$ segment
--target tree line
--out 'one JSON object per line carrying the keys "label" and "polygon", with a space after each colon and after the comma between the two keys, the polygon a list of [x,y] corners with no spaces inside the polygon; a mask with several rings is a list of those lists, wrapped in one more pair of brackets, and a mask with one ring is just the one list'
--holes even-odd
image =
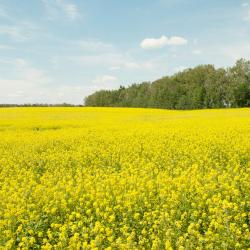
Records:
{"label": "tree line", "polygon": [[85,98],[85,106],[124,107],[164,108],[169,109],[193,109],[214,108],[237,107],[250,107],[250,61],[243,59],[239,59],[232,67],[226,68],[220,68],[216,69],[213,65],[200,65],[194,68],[190,68],[171,76],[167,76],[153,82],[145,82],[138,84],[133,84],[127,87],[122,86],[118,89],[114,90],[100,90],[90,95]]}
{"label": "tree line", "polygon": [[81,107],[84,105],[76,105],[67,103],[55,104],[39,103],[30,104],[32,103],[27,103],[25,104],[0,104],[0,108],[17,107]]}

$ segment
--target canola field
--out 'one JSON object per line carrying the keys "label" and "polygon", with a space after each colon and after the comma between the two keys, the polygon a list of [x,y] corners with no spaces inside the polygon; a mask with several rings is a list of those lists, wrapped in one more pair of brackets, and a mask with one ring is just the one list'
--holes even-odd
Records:
{"label": "canola field", "polygon": [[250,184],[250,109],[203,110],[191,111],[175,111],[146,109],[102,108],[3,108],[0,111],[0,249],[173,249],[248,249],[250,240],[249,226]]}

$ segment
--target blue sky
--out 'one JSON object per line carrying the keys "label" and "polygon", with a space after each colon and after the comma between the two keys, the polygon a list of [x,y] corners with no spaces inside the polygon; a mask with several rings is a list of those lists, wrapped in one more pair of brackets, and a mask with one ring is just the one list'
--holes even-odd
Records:
{"label": "blue sky", "polygon": [[66,102],[78,104],[83,102],[83,97],[100,89],[116,88],[120,85],[127,85],[144,81],[151,81],[166,75],[170,75],[180,70],[200,64],[213,64],[217,67],[226,67],[231,65],[238,59],[242,57],[250,60],[250,1],[230,0],[130,0],[23,0],[0,0],[0,103],[55,103]]}

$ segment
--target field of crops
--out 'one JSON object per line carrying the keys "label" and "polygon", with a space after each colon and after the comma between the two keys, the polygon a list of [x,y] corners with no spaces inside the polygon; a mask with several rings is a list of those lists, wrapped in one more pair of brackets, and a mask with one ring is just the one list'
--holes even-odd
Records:
{"label": "field of crops", "polygon": [[181,249],[248,249],[250,239],[249,224],[250,162],[250,109],[207,110],[199,111],[175,111],[144,109],[86,108],[10,108],[0,110],[0,249]]}

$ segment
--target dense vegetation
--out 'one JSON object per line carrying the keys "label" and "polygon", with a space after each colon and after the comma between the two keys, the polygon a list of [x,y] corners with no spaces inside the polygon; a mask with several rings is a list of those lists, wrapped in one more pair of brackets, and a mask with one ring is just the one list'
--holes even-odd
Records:
{"label": "dense vegetation", "polygon": [[179,109],[192,109],[211,108],[234,107],[250,107],[250,61],[239,59],[234,66],[226,69],[222,68],[217,69],[212,65],[201,65],[191,69],[187,69],[172,76],[167,76],[154,82],[144,82],[140,84],[133,84],[126,88],[122,86],[117,90],[100,90],[89,96],[85,100],[85,106],[98,106],[133,107],[149,107],[156,108]]}

